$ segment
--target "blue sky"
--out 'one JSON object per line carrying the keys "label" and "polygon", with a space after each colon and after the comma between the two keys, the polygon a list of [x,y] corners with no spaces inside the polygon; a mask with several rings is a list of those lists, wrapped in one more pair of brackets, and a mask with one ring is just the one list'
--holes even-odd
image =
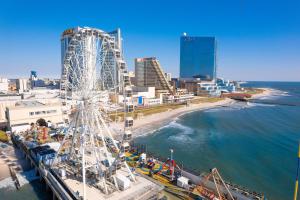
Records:
{"label": "blue sky", "polygon": [[194,36],[215,36],[218,41],[218,76],[238,80],[263,80],[300,81],[300,0],[190,0],[180,1],[170,0],[160,1],[126,0],[103,1],[99,0],[93,1],[55,1],[7,0],[0,3],[0,76],[16,77],[21,76],[28,76],[31,69],[37,70],[40,77],[59,77],[60,71],[60,33],[67,28],[78,26],[89,26],[108,31],[120,27],[123,35],[125,57],[130,69],[134,70],[133,61],[134,57],[156,56],[166,72],[171,72],[174,77],[179,75],[179,37],[184,32]]}

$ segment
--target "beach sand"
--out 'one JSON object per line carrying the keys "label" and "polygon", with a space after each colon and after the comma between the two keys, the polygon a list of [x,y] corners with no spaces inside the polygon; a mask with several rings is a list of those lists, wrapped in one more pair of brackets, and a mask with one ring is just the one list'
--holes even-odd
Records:
{"label": "beach sand", "polygon": [[[218,107],[229,106],[237,101],[227,98],[218,102],[210,103],[204,103],[190,104],[189,106],[171,110],[168,111],[145,116],[141,118],[134,120],[133,133],[133,138],[148,134],[166,125],[178,117],[184,114],[195,111],[208,109]],[[112,131],[117,138],[121,138],[123,127],[123,123],[112,123],[111,126]],[[258,88],[263,89],[262,93],[252,95],[251,99],[262,98],[260,97],[268,96],[272,94],[272,89],[266,88]]]}
{"label": "beach sand", "polygon": [[274,90],[269,88],[258,88],[256,89],[261,89],[264,91],[261,93],[252,95],[251,99],[255,99],[263,97],[272,95],[272,94]]}
{"label": "beach sand", "polygon": [[[166,112],[163,112],[145,116],[142,117],[134,120],[133,133],[133,137],[137,137],[152,132],[160,127],[161,127],[169,123],[181,115],[190,112],[212,108],[222,106],[226,106],[230,104],[235,102],[235,101],[227,98],[226,99],[211,103],[203,103],[191,104],[185,107],[183,107],[176,109],[170,110]],[[122,129],[123,123],[112,123],[111,127],[114,133],[117,137],[121,135],[122,133]]]}

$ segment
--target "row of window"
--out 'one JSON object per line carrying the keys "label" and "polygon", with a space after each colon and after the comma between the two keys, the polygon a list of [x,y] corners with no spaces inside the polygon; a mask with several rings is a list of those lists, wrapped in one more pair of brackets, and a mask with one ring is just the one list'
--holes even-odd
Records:
{"label": "row of window", "polygon": [[46,111],[43,111],[29,112],[30,117],[31,116],[35,115],[48,114],[52,114],[57,112],[57,110],[50,110]]}

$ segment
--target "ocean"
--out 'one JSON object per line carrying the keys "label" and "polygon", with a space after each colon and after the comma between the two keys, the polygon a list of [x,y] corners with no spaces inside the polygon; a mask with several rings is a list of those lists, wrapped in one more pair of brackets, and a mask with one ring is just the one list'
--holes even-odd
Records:
{"label": "ocean", "polygon": [[[222,177],[231,182],[241,185],[258,192],[263,192],[269,200],[279,200],[292,199],[297,165],[297,160],[298,142],[300,138],[300,83],[276,82],[248,82],[243,86],[264,87],[275,89],[271,96],[259,98],[258,103],[248,103],[240,102],[229,106],[201,111],[197,111],[180,116],[168,124],[158,129],[151,134],[145,135],[134,140],[138,143],[146,144],[149,151],[163,157],[169,157],[170,148],[174,149],[173,157],[178,163],[182,163],[184,168],[193,169],[200,172],[207,172],[212,168],[217,167]],[[17,199],[29,200],[40,199],[49,199],[53,196],[46,192],[45,186],[37,180],[32,183],[24,186],[20,191],[0,189],[1,196],[0,198],[12,200]]]}
{"label": "ocean", "polygon": [[246,87],[261,87],[274,89],[270,96],[260,98],[254,103],[239,102],[226,107],[216,108],[207,110],[188,113],[175,119],[170,123],[158,129],[152,133],[135,139],[136,143],[147,144],[147,151],[166,158],[170,156],[170,149],[174,149],[173,157],[179,163],[183,164],[183,168],[192,169],[199,172],[209,172],[209,169],[216,167],[225,180],[235,183],[257,192],[263,192],[268,199],[277,200],[292,199],[297,166],[297,158],[298,144],[300,137],[300,82],[249,82],[241,86]]}

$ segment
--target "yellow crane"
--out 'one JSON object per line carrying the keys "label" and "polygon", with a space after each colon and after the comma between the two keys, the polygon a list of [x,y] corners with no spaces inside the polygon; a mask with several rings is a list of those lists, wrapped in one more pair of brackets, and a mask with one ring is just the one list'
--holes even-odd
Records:
{"label": "yellow crane", "polygon": [[296,178],[295,185],[294,196],[294,200],[297,200],[298,187],[298,183],[299,171],[300,157],[300,143],[299,141],[298,150],[298,160],[297,169]]}

